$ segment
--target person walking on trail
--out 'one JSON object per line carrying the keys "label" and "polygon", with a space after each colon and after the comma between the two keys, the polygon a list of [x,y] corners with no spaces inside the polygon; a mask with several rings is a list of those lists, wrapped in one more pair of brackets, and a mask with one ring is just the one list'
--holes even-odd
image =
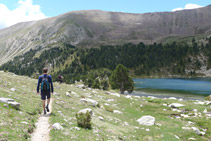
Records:
{"label": "person walking on trail", "polygon": [[[41,97],[43,106],[44,114],[46,114],[46,111],[49,112],[49,105],[50,101],[51,93],[53,93],[54,87],[53,89],[53,84],[51,75],[49,75],[47,74],[48,70],[47,68],[43,68],[43,75],[39,76],[38,80],[37,89],[37,94],[39,94],[40,86],[41,83]],[[45,104],[46,102],[46,96],[47,98],[47,105]]]}

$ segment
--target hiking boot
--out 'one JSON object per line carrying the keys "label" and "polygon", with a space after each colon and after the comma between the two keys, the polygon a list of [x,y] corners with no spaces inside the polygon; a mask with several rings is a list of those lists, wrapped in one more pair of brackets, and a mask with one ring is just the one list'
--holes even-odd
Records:
{"label": "hiking boot", "polygon": [[44,110],[44,116],[46,114],[46,110]]}
{"label": "hiking boot", "polygon": [[47,105],[46,108],[47,112],[49,112],[49,109]]}

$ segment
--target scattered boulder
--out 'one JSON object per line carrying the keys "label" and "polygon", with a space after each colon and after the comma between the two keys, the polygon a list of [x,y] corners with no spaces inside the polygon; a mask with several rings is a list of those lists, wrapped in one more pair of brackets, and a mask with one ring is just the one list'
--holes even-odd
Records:
{"label": "scattered boulder", "polygon": [[133,98],[129,95],[126,95],[125,98]]}
{"label": "scattered boulder", "polygon": [[63,130],[63,128],[59,123],[55,123],[52,125],[53,129],[58,130]]}
{"label": "scattered boulder", "polygon": [[66,92],[66,96],[71,97],[70,93],[68,92]]}
{"label": "scattered boulder", "polygon": [[144,116],[140,118],[137,120],[140,125],[142,125],[151,126],[155,124],[155,118],[151,116],[147,115],[148,116]]}
{"label": "scattered boulder", "polygon": [[168,99],[172,100],[176,100],[178,99],[174,97],[170,97]]}
{"label": "scattered boulder", "polygon": [[169,105],[169,107],[174,108],[184,107],[183,106],[185,105],[178,103],[173,103]]}
{"label": "scattered boulder", "polygon": [[16,102],[9,102],[7,103],[13,107],[18,110],[19,108],[20,110],[20,103]]}
{"label": "scattered boulder", "polygon": [[84,98],[80,99],[81,102],[91,103],[92,106],[95,107],[98,105],[98,102],[92,99]]}
{"label": "scattered boulder", "polygon": [[9,98],[0,98],[0,102],[6,103],[10,102],[14,102],[14,100]]}
{"label": "scattered boulder", "polygon": [[204,136],[205,134],[205,132],[200,132],[200,130],[198,128],[194,127],[192,127],[192,129],[196,134]]}
{"label": "scattered boulder", "polygon": [[120,114],[122,114],[122,112],[117,110],[113,110],[113,113]]}
{"label": "scattered boulder", "polygon": [[197,139],[193,138],[188,138],[188,141],[194,140],[198,140]]}
{"label": "scattered boulder", "polygon": [[81,114],[86,114],[88,111],[92,116],[93,112],[92,114],[92,109],[88,108],[84,109],[83,109],[78,112],[78,114],[83,113]]}
{"label": "scattered boulder", "polygon": [[204,105],[205,103],[206,102],[198,101],[193,103],[195,104]]}
{"label": "scattered boulder", "polygon": [[101,116],[97,117],[102,121],[104,121],[104,118]]}
{"label": "scattered boulder", "polygon": [[14,88],[9,89],[14,92],[15,91],[17,90]]}
{"label": "scattered boulder", "polygon": [[206,108],[203,112],[204,113],[206,114],[208,112]]}

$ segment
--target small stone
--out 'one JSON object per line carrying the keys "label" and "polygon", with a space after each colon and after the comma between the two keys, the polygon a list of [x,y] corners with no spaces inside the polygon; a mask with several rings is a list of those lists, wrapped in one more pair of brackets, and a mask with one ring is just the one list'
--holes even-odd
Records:
{"label": "small stone", "polygon": [[26,124],[27,125],[29,123],[25,122],[21,122],[22,124]]}
{"label": "small stone", "polygon": [[21,109],[20,108],[20,103],[16,102],[8,102],[8,104],[15,108],[17,110]]}
{"label": "small stone", "polygon": [[66,96],[71,97],[70,93],[68,92],[66,92]]}
{"label": "small stone", "polygon": [[151,126],[155,124],[155,118],[151,116],[147,115],[149,116],[144,116],[137,120],[140,125],[142,125]]}
{"label": "small stone", "polygon": [[122,112],[117,110],[113,110],[113,113],[120,114],[122,114]]}
{"label": "small stone", "polygon": [[197,139],[193,138],[188,138],[188,141],[194,140],[198,140]]}
{"label": "small stone", "polygon": [[79,127],[75,127],[75,130],[79,131],[81,129]]}
{"label": "small stone", "polygon": [[203,112],[204,113],[206,114],[208,112],[206,108]]}
{"label": "small stone", "polygon": [[97,117],[102,121],[104,121],[104,118],[101,116]]}
{"label": "small stone", "polygon": [[12,90],[13,92],[17,90],[15,88],[11,88],[11,92]]}
{"label": "small stone", "polygon": [[176,135],[174,136],[178,139],[181,139]]}
{"label": "small stone", "polygon": [[83,109],[78,112],[78,114],[83,113],[81,114],[86,114],[88,111],[92,116],[92,109],[88,108],[84,109]]}
{"label": "small stone", "polygon": [[150,130],[151,129],[147,129],[145,130],[149,132]]}
{"label": "small stone", "polygon": [[58,130],[63,130],[63,128],[59,123],[55,123],[52,125],[53,129]]}
{"label": "small stone", "polygon": [[173,100],[177,100],[178,99],[174,97],[171,97],[167,99]]}
{"label": "small stone", "polygon": [[185,105],[178,103],[173,103],[169,105],[169,107],[174,108],[184,107],[183,106]]}

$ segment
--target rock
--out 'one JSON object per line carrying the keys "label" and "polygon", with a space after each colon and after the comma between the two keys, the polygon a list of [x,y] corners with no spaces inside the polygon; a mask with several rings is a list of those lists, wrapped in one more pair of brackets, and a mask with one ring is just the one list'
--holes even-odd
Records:
{"label": "rock", "polygon": [[131,96],[130,95],[126,95],[125,98],[131,98]]}
{"label": "rock", "polygon": [[187,127],[182,127],[183,130],[191,130],[193,128]]}
{"label": "rock", "polygon": [[8,107],[8,104],[4,104],[3,107]]}
{"label": "rock", "polygon": [[27,125],[29,123],[25,122],[21,122],[22,124],[26,124]]}
{"label": "rock", "polygon": [[147,129],[145,130],[149,132],[150,130],[151,129]]}
{"label": "rock", "polygon": [[113,113],[120,114],[122,114],[122,112],[117,110],[113,110]]}
{"label": "rock", "polygon": [[197,109],[193,109],[193,110],[195,113],[199,111]]}
{"label": "rock", "polygon": [[206,108],[203,112],[204,113],[206,114],[208,112]]}
{"label": "rock", "polygon": [[178,99],[174,97],[170,97],[168,99],[172,100],[176,100]]}
{"label": "rock", "polygon": [[79,131],[81,129],[79,127],[75,127],[75,130]]}
{"label": "rock", "polygon": [[86,114],[88,111],[92,116],[93,112],[92,114],[92,109],[88,108],[84,109],[83,109],[78,112],[78,114],[83,113],[81,114]]}
{"label": "rock", "polygon": [[180,97],[179,101],[183,101],[182,97],[181,99]]}
{"label": "rock", "polygon": [[82,102],[92,103],[90,104],[94,107],[96,107],[98,104],[98,102],[92,99],[87,99],[89,98],[86,99],[84,98],[79,100]]}
{"label": "rock", "polygon": [[14,92],[15,91],[17,90],[14,88],[9,89]]}
{"label": "rock", "polygon": [[104,118],[101,116],[97,117],[102,121],[104,121]]}
{"label": "rock", "polygon": [[63,128],[59,123],[55,123],[52,125],[53,129],[58,130],[63,130]]}
{"label": "rock", "polygon": [[194,102],[194,104],[204,105],[205,103],[206,102],[199,101],[198,102]]}
{"label": "rock", "polygon": [[167,106],[167,104],[163,104],[163,106]]}
{"label": "rock", "polygon": [[66,92],[66,96],[71,97],[70,93],[68,92]]}
{"label": "rock", "polygon": [[129,126],[129,123],[125,121],[123,125],[124,126]]}
{"label": "rock", "polygon": [[109,99],[106,101],[111,102],[115,101],[113,100],[115,99]]}
{"label": "rock", "polygon": [[0,102],[6,103],[10,102],[14,102],[14,100],[9,98],[0,98]]}
{"label": "rock", "polygon": [[148,116],[144,116],[137,120],[140,125],[142,125],[151,126],[155,124],[155,118],[151,116],[147,115]]}
{"label": "rock", "polygon": [[104,105],[109,106],[111,104],[105,103],[104,104]]}
{"label": "rock", "polygon": [[182,117],[186,118],[191,117],[189,115],[181,114]]}
{"label": "rock", "polygon": [[201,135],[205,135],[205,132],[200,132],[200,130],[198,128],[194,127],[192,127],[193,130],[196,134]]}
{"label": "rock", "polygon": [[71,90],[71,94],[76,95],[77,95],[77,93],[72,91]]}
{"label": "rock", "polygon": [[169,105],[169,107],[174,108],[184,107],[183,106],[185,105],[178,103],[173,103]]}
{"label": "rock", "polygon": [[180,139],[176,134],[175,137],[176,138],[180,140]]}
{"label": "rock", "polygon": [[116,93],[113,93],[109,94],[115,96],[120,97],[120,94]]}
{"label": "rock", "polygon": [[7,103],[16,109],[19,110],[20,108],[20,103],[13,101],[15,102],[9,102]]}
{"label": "rock", "polygon": [[188,138],[188,141],[194,140],[198,140],[197,139],[193,138]]}
{"label": "rock", "polygon": [[148,96],[148,98],[155,99],[157,98],[153,96]]}

